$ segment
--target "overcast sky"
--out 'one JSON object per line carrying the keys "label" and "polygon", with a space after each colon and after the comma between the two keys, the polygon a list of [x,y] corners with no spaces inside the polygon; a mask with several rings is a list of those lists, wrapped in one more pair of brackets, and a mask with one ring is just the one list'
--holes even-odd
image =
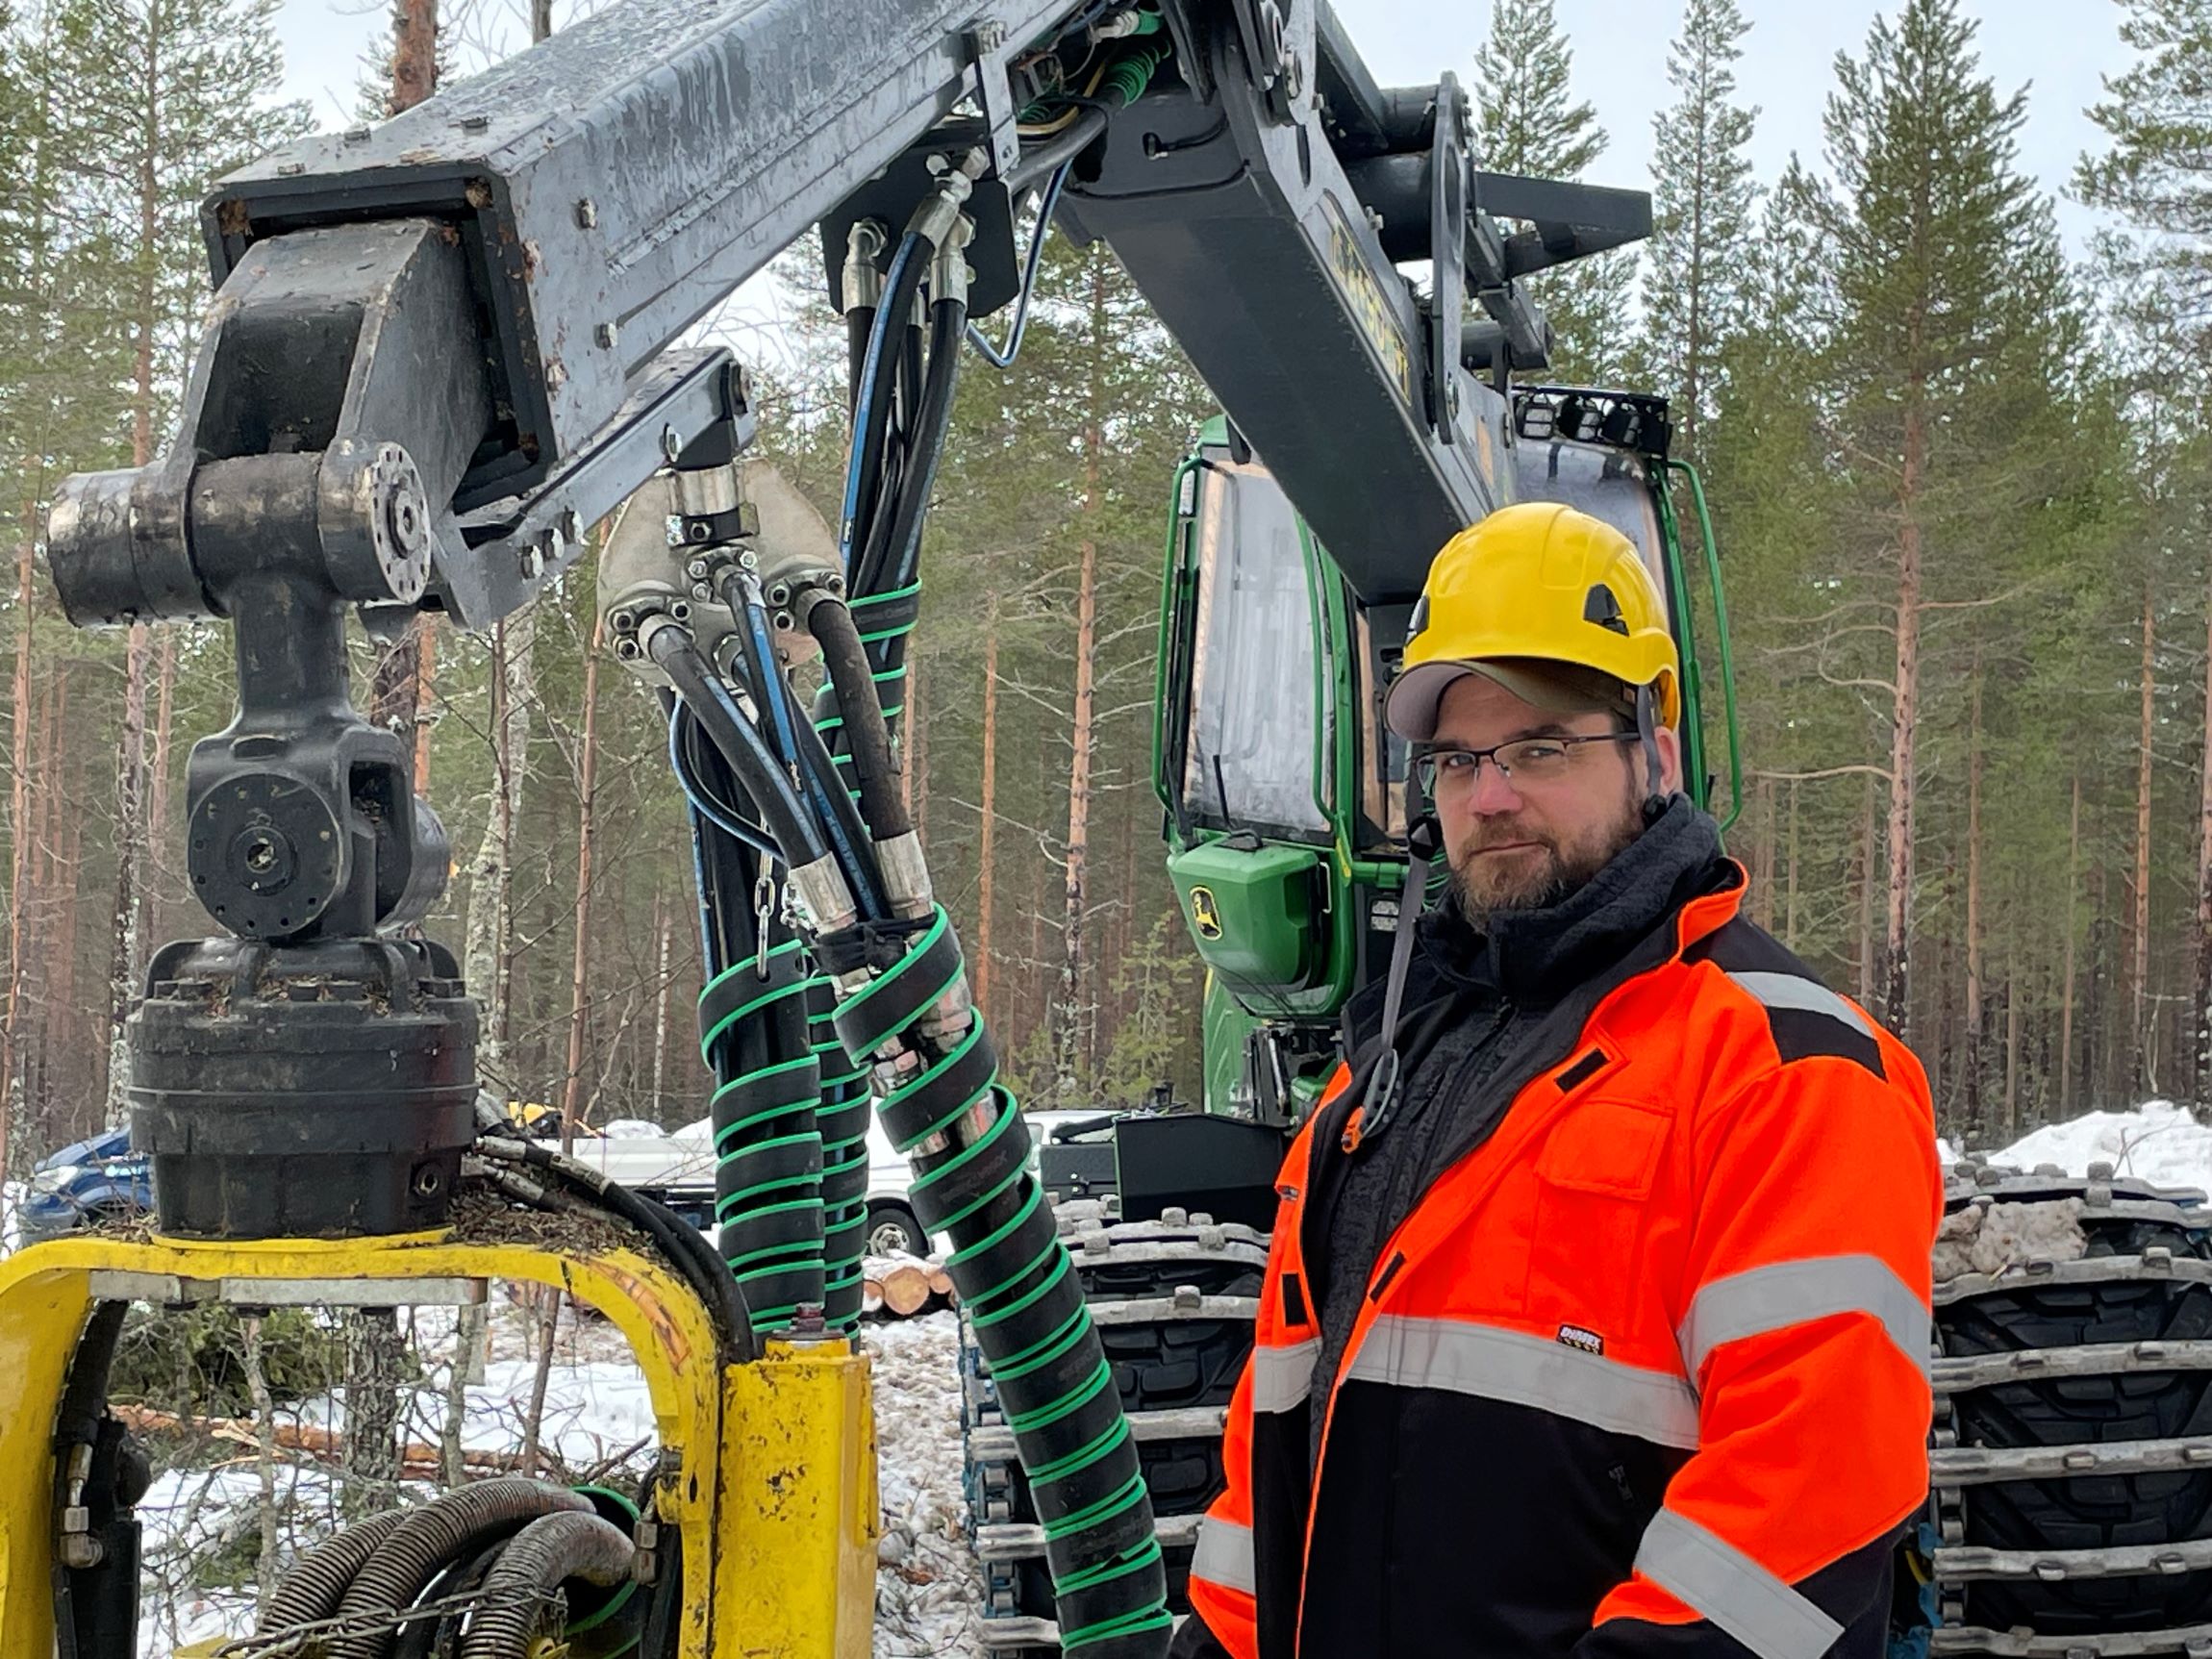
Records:
{"label": "overcast sky", "polygon": [[[2031,115],[2023,138],[2023,162],[2054,192],[2061,192],[2075,157],[2100,138],[2083,112],[2099,94],[2099,77],[2125,64],[2116,0],[1966,0],[1966,11],[1982,20],[1978,42],[1983,64],[2003,92],[2028,85]],[[1878,0],[1742,0],[1752,26],[1739,71],[1744,95],[1761,109],[1753,146],[1758,172],[1771,180],[1793,150],[1818,154],[1822,107],[1837,50],[1860,51]],[[1596,106],[1613,143],[1592,174],[1593,182],[1646,187],[1653,113],[1668,102],[1663,47],[1679,18],[1679,0],[1561,0],[1559,11],[1572,38],[1576,89]],[[1444,67],[1470,75],[1488,10],[1479,0],[1335,0],[1376,79],[1386,85],[1431,81]],[[388,25],[389,6],[378,0],[284,0],[281,15],[289,94],[310,99],[321,125],[342,125],[353,104],[363,53]],[[2087,212],[2061,198],[2061,223],[2077,253],[2094,222]]]}

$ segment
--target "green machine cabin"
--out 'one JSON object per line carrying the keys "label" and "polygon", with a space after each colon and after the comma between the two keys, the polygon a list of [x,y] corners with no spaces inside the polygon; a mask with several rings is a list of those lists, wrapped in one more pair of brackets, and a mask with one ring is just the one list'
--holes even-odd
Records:
{"label": "green machine cabin", "polygon": [[[1263,465],[1223,418],[1215,419],[1175,475],[1161,611],[1154,782],[1165,815],[1169,867],[1192,939],[1205,964],[1205,1112],[1281,1132],[1303,1119],[1335,1064],[1335,1021],[1346,998],[1385,965],[1405,872],[1404,743],[1383,729],[1380,707],[1416,598],[1364,605]],[[1622,392],[1537,387],[1514,389],[1501,455],[1486,458],[1502,502],[1557,499],[1617,526],[1639,547],[1667,596],[1683,665],[1685,768],[1701,806],[1724,799],[1731,818],[1742,782],[1724,605],[1702,486],[1691,465],[1671,458],[1665,400]],[[1128,1214],[1151,1188],[1123,1139],[1122,1178]]]}

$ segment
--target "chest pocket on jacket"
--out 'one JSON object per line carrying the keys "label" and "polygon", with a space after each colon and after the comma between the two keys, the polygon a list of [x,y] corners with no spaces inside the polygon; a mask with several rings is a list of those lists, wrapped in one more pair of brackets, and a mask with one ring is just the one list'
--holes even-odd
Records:
{"label": "chest pocket on jacket", "polygon": [[1613,1345],[1624,1339],[1641,1304],[1650,1301],[1653,1292],[1643,1284],[1641,1256],[1650,1197],[1672,1123],[1671,1115],[1621,1102],[1592,1100],[1573,1107],[1554,1125],[1535,1163],[1539,1197],[1531,1244],[1526,1306],[1532,1317],[1562,1324],[1561,1340],[1586,1345],[1585,1337]]}

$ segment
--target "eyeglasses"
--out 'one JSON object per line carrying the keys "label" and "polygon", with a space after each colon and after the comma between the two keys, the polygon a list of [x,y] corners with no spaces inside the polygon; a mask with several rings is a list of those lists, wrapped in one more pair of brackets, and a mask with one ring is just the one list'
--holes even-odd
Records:
{"label": "eyeglasses", "polygon": [[1527,739],[1481,749],[1450,747],[1429,749],[1415,756],[1414,767],[1423,793],[1434,800],[1442,788],[1470,792],[1478,779],[1482,762],[1488,759],[1504,778],[1539,785],[1563,777],[1571,767],[1574,750],[1581,745],[1638,741],[1637,732],[1612,732],[1596,735]]}

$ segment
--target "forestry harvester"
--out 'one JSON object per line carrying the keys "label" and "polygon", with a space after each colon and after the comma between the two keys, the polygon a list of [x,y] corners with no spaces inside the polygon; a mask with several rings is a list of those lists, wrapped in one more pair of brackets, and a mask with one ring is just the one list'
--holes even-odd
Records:
{"label": "forestry harvester", "polygon": [[[1568,493],[1630,530],[1691,619],[1663,404],[1628,394],[1511,390],[1546,361],[1547,334],[1520,279],[1646,233],[1645,196],[1479,171],[1458,83],[1378,88],[1324,0],[617,0],[585,22],[381,125],[301,141],[219,182],[202,215],[216,292],[168,451],[146,467],[69,479],[48,521],[55,586],[79,626],[212,616],[232,632],[238,716],[191,751],[186,865],[214,932],[160,949],[129,1034],[133,1144],[153,1165],[151,1231],[93,1230],[26,1247],[0,1264],[0,1655],[135,1655],[144,1448],[108,1402],[117,1334],[131,1305],[372,1308],[480,1300],[492,1277],[565,1288],[625,1336],[649,1387],[660,1447],[649,1478],[615,1494],[507,1477],[358,1521],[289,1565],[242,1655],[856,1659],[869,1650],[877,1518],[867,1362],[855,1346],[870,1113],[912,1163],[914,1211],[942,1239],[973,1339],[971,1410],[993,1642],[1114,1659],[1157,1654],[1256,1270],[1257,1235],[1171,1199],[1245,1194],[1312,1091],[1331,1010],[1363,975],[1395,900],[1399,760],[1376,737],[1373,702],[1432,551],[1469,520],[1521,495]],[[1121,1220],[1057,1226],[897,788],[897,731],[921,525],[971,324],[1029,293],[1016,218],[1033,193],[1047,223],[1110,244],[1225,411],[1176,482],[1161,757],[1177,884],[1212,965],[1210,1111],[1120,1133]],[[414,789],[408,747],[349,702],[346,616],[387,639],[425,609],[484,629],[560,579],[626,502],[595,577],[609,648],[657,697],[689,809],[708,975],[698,1013],[716,1149],[716,1240],[476,1108],[475,1010],[450,953],[420,931],[450,868],[446,834]],[[2212,1573],[2199,1443],[2168,1406],[2204,1367],[2192,1338],[2212,1292],[2199,1212],[2108,1183],[2070,1196],[2097,1246],[2037,1277],[1967,1278],[1945,1326],[1939,1489],[1899,1632],[1947,1652],[2198,1651]],[[729,352],[679,343],[728,291],[811,231],[851,339],[852,454],[837,523],[821,527],[754,456],[751,389]]]}

